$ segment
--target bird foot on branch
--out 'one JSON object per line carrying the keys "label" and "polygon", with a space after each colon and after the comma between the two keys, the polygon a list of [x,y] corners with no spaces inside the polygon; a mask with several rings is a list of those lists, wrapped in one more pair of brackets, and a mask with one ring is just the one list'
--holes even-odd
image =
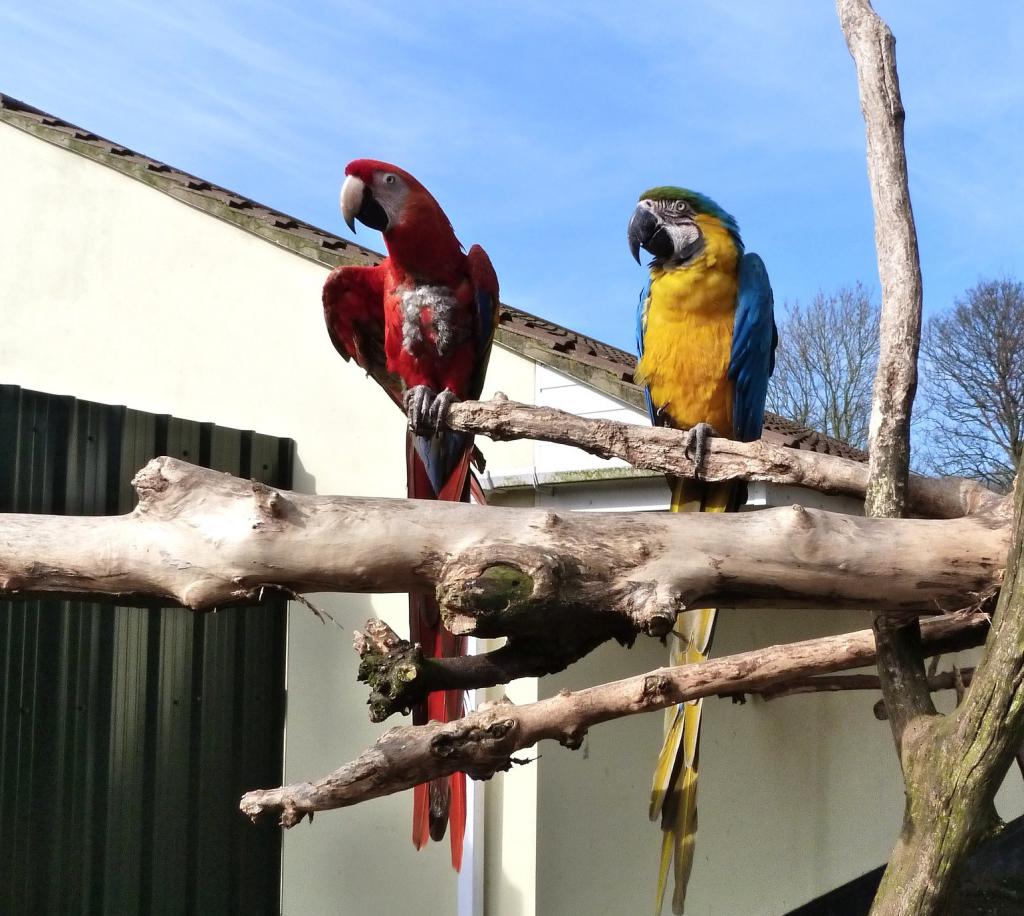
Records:
{"label": "bird foot on branch", "polygon": [[700,421],[686,432],[683,450],[685,456],[694,462],[693,478],[700,479],[707,452],[707,440],[720,434],[710,425]]}
{"label": "bird foot on branch", "polygon": [[416,385],[406,390],[403,401],[410,428],[415,435],[430,437],[435,436],[445,424],[451,404],[457,399],[453,391],[447,388],[438,393],[426,385]]}
{"label": "bird foot on branch", "polygon": [[437,395],[430,407],[429,414],[429,419],[435,432],[439,431],[446,423],[448,413],[453,402],[457,400],[456,396],[451,390],[446,388]]}

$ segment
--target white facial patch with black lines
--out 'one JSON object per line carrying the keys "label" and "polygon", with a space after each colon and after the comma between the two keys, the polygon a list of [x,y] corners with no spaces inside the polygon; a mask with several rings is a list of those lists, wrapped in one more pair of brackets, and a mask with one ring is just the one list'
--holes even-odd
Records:
{"label": "white facial patch with black lines", "polygon": [[703,252],[705,245],[704,236],[696,222],[688,221],[676,224],[665,221],[664,228],[672,240],[675,255],[671,260],[684,265],[692,261]]}
{"label": "white facial patch with black lines", "polygon": [[449,289],[438,286],[421,285],[398,290],[403,312],[403,349],[414,355],[422,354],[430,344],[438,355],[443,358],[455,347],[469,337],[468,315],[463,312]]}

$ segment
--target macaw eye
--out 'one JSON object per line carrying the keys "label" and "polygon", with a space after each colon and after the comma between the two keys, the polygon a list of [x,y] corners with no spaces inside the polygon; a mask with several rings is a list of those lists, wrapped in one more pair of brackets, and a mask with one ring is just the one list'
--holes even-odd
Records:
{"label": "macaw eye", "polygon": [[396,183],[397,179],[396,175],[389,173],[384,176],[384,182],[387,184],[392,185]]}

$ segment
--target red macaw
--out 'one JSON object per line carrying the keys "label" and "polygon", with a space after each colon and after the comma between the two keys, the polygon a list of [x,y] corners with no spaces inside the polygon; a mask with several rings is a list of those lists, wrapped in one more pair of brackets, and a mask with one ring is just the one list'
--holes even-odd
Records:
{"label": "red macaw", "polygon": [[[407,478],[409,497],[469,502],[473,437],[447,429],[443,418],[453,400],[479,398],[498,316],[498,281],[487,254],[476,244],[465,253],[446,215],[431,194],[408,172],[382,161],[359,159],[348,164],[340,199],[343,218],[354,232],[356,220],[382,232],[388,255],[378,266],[341,266],[330,273],[323,290],[324,313],[331,340],[344,359],[355,359],[408,415]],[[453,868],[460,869],[466,816],[465,774],[461,773],[414,788],[413,843],[420,849],[429,838],[442,840],[449,822]],[[425,655],[447,657],[463,654],[463,640],[443,628],[434,596],[410,595],[410,640],[420,643]],[[449,721],[463,715],[462,691],[432,693],[423,707],[413,710],[413,722]]]}

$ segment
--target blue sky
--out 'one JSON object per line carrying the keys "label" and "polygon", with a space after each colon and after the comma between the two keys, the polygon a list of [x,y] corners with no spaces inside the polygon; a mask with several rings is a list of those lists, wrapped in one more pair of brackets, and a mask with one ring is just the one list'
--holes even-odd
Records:
{"label": "blue sky", "polygon": [[[625,246],[625,226],[638,193],[653,184],[681,184],[706,192],[738,218],[748,247],[765,257],[778,301],[803,299],[858,279],[878,290],[862,125],[853,70],[831,3],[821,0],[677,0],[673,2],[412,2],[329,0],[315,4],[185,0],[173,5],[129,0],[83,3],[0,0],[0,90],[192,173],[343,235],[336,195],[346,161],[366,156],[394,161],[420,177],[446,208],[463,243],[482,242],[498,269],[505,301],[631,349],[634,305],[644,277]],[[940,309],[981,277],[1024,274],[1024,176],[1024,4],[1008,0],[978,6],[945,0],[924,4],[876,0],[897,36],[913,197],[922,251],[927,312]],[[380,236],[364,229],[357,240],[380,249]]]}

